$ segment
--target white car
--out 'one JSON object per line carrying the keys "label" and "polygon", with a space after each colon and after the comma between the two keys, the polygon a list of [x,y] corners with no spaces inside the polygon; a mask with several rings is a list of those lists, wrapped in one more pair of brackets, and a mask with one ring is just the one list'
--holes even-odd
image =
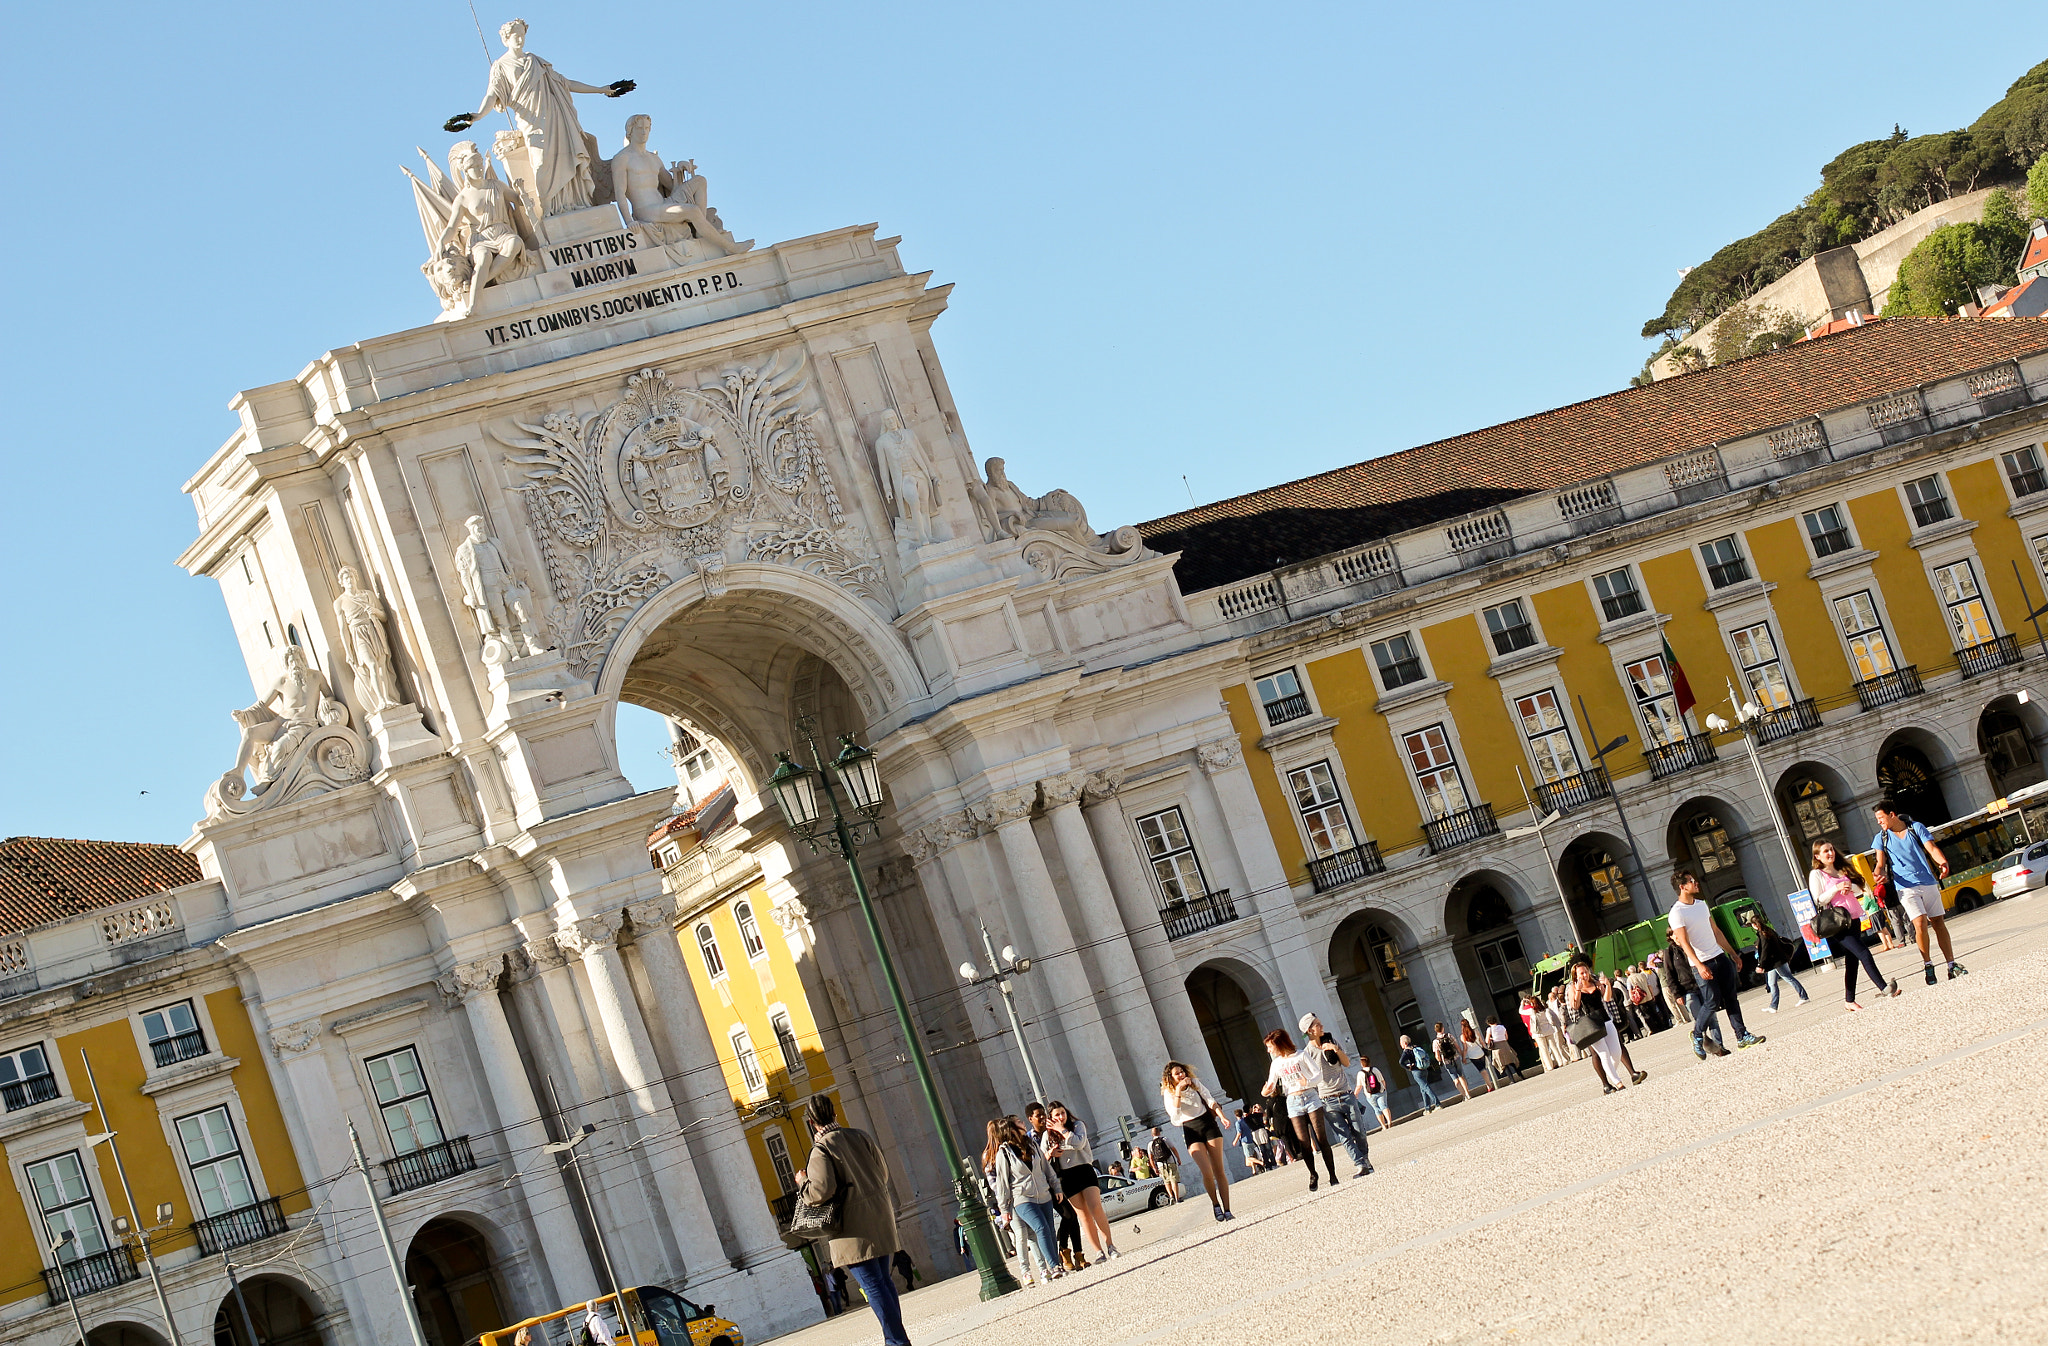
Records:
{"label": "white car", "polygon": [[2048,840],[2031,844],[2013,852],[2000,861],[1993,875],[1992,896],[1998,899],[2014,897],[2048,886]]}
{"label": "white car", "polygon": [[1101,1175],[1099,1179],[1100,1194],[1107,1217],[1112,1220],[1163,1207],[1171,1201],[1162,1178],[1137,1179],[1112,1175]]}

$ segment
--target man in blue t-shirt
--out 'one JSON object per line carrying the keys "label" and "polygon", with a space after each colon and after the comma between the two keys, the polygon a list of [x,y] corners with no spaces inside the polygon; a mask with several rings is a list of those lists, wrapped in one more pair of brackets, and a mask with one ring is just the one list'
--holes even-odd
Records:
{"label": "man in blue t-shirt", "polygon": [[1936,969],[1929,955],[1929,930],[1931,926],[1947,965],[1948,979],[1967,974],[1965,969],[1954,959],[1940,883],[1949,873],[1949,863],[1925,826],[1904,817],[1893,799],[1886,795],[1872,809],[1879,828],[1869,848],[1877,855],[1876,874],[1881,881],[1889,881],[1912,924],[1923,961],[1926,985],[1937,985]]}

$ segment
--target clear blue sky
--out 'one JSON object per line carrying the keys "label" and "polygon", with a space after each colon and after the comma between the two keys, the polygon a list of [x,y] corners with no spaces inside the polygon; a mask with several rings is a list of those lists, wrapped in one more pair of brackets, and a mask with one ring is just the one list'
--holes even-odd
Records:
{"label": "clear blue sky", "polygon": [[[621,5],[481,1],[486,32],[517,12],[532,23],[530,45],[573,79],[640,82],[626,100],[585,100],[585,121],[609,150],[632,111],[655,117],[654,149],[698,161],[726,222],[763,244],[867,220],[902,238],[905,263],[958,286],[935,334],[976,453],[1003,455],[1026,490],[1072,489],[1100,528],[1152,517],[1207,501],[1613,390],[1641,366],[1640,324],[1661,309],[1678,271],[1797,203],[1832,153],[1902,123],[1915,134],[1964,126],[2042,55],[2034,5],[1976,4],[1965,23],[1924,4],[1653,6],[862,5]],[[449,146],[440,122],[479,101],[486,59],[464,0],[340,5],[13,6],[4,107],[14,153],[4,234],[8,652],[0,662],[0,833],[180,841],[236,745],[228,711],[253,695],[214,586],[173,567],[195,524],[180,487],[233,429],[226,402],[237,390],[290,377],[321,351],[432,319],[417,218],[397,167]],[[656,784],[664,764],[636,747],[631,774]]]}

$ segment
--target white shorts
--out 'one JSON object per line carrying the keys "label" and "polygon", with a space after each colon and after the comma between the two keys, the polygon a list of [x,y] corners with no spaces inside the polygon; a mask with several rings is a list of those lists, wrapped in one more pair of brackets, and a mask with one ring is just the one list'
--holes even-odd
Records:
{"label": "white shorts", "polygon": [[1908,918],[1915,919],[1922,917],[1940,919],[1946,915],[1940,887],[1935,885],[1915,886],[1900,885],[1897,889],[1898,898]]}

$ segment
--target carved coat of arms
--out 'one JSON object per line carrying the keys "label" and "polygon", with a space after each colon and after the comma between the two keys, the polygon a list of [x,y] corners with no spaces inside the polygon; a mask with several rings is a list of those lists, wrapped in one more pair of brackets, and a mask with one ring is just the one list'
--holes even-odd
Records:
{"label": "carved coat of arms", "polygon": [[737,367],[701,384],[677,381],[658,368],[631,375],[623,397],[596,414],[548,413],[538,425],[516,422],[525,437],[498,436],[520,452],[507,460],[524,477],[521,485],[557,602],[548,618],[552,637],[579,675],[599,664],[616,633],[642,601],[685,575],[696,575],[710,598],[724,593],[724,565],[747,560],[786,564],[820,575],[886,608],[886,583],[862,530],[844,514],[823,446],[802,401],[807,383],[802,356],[772,359],[767,368]]}

